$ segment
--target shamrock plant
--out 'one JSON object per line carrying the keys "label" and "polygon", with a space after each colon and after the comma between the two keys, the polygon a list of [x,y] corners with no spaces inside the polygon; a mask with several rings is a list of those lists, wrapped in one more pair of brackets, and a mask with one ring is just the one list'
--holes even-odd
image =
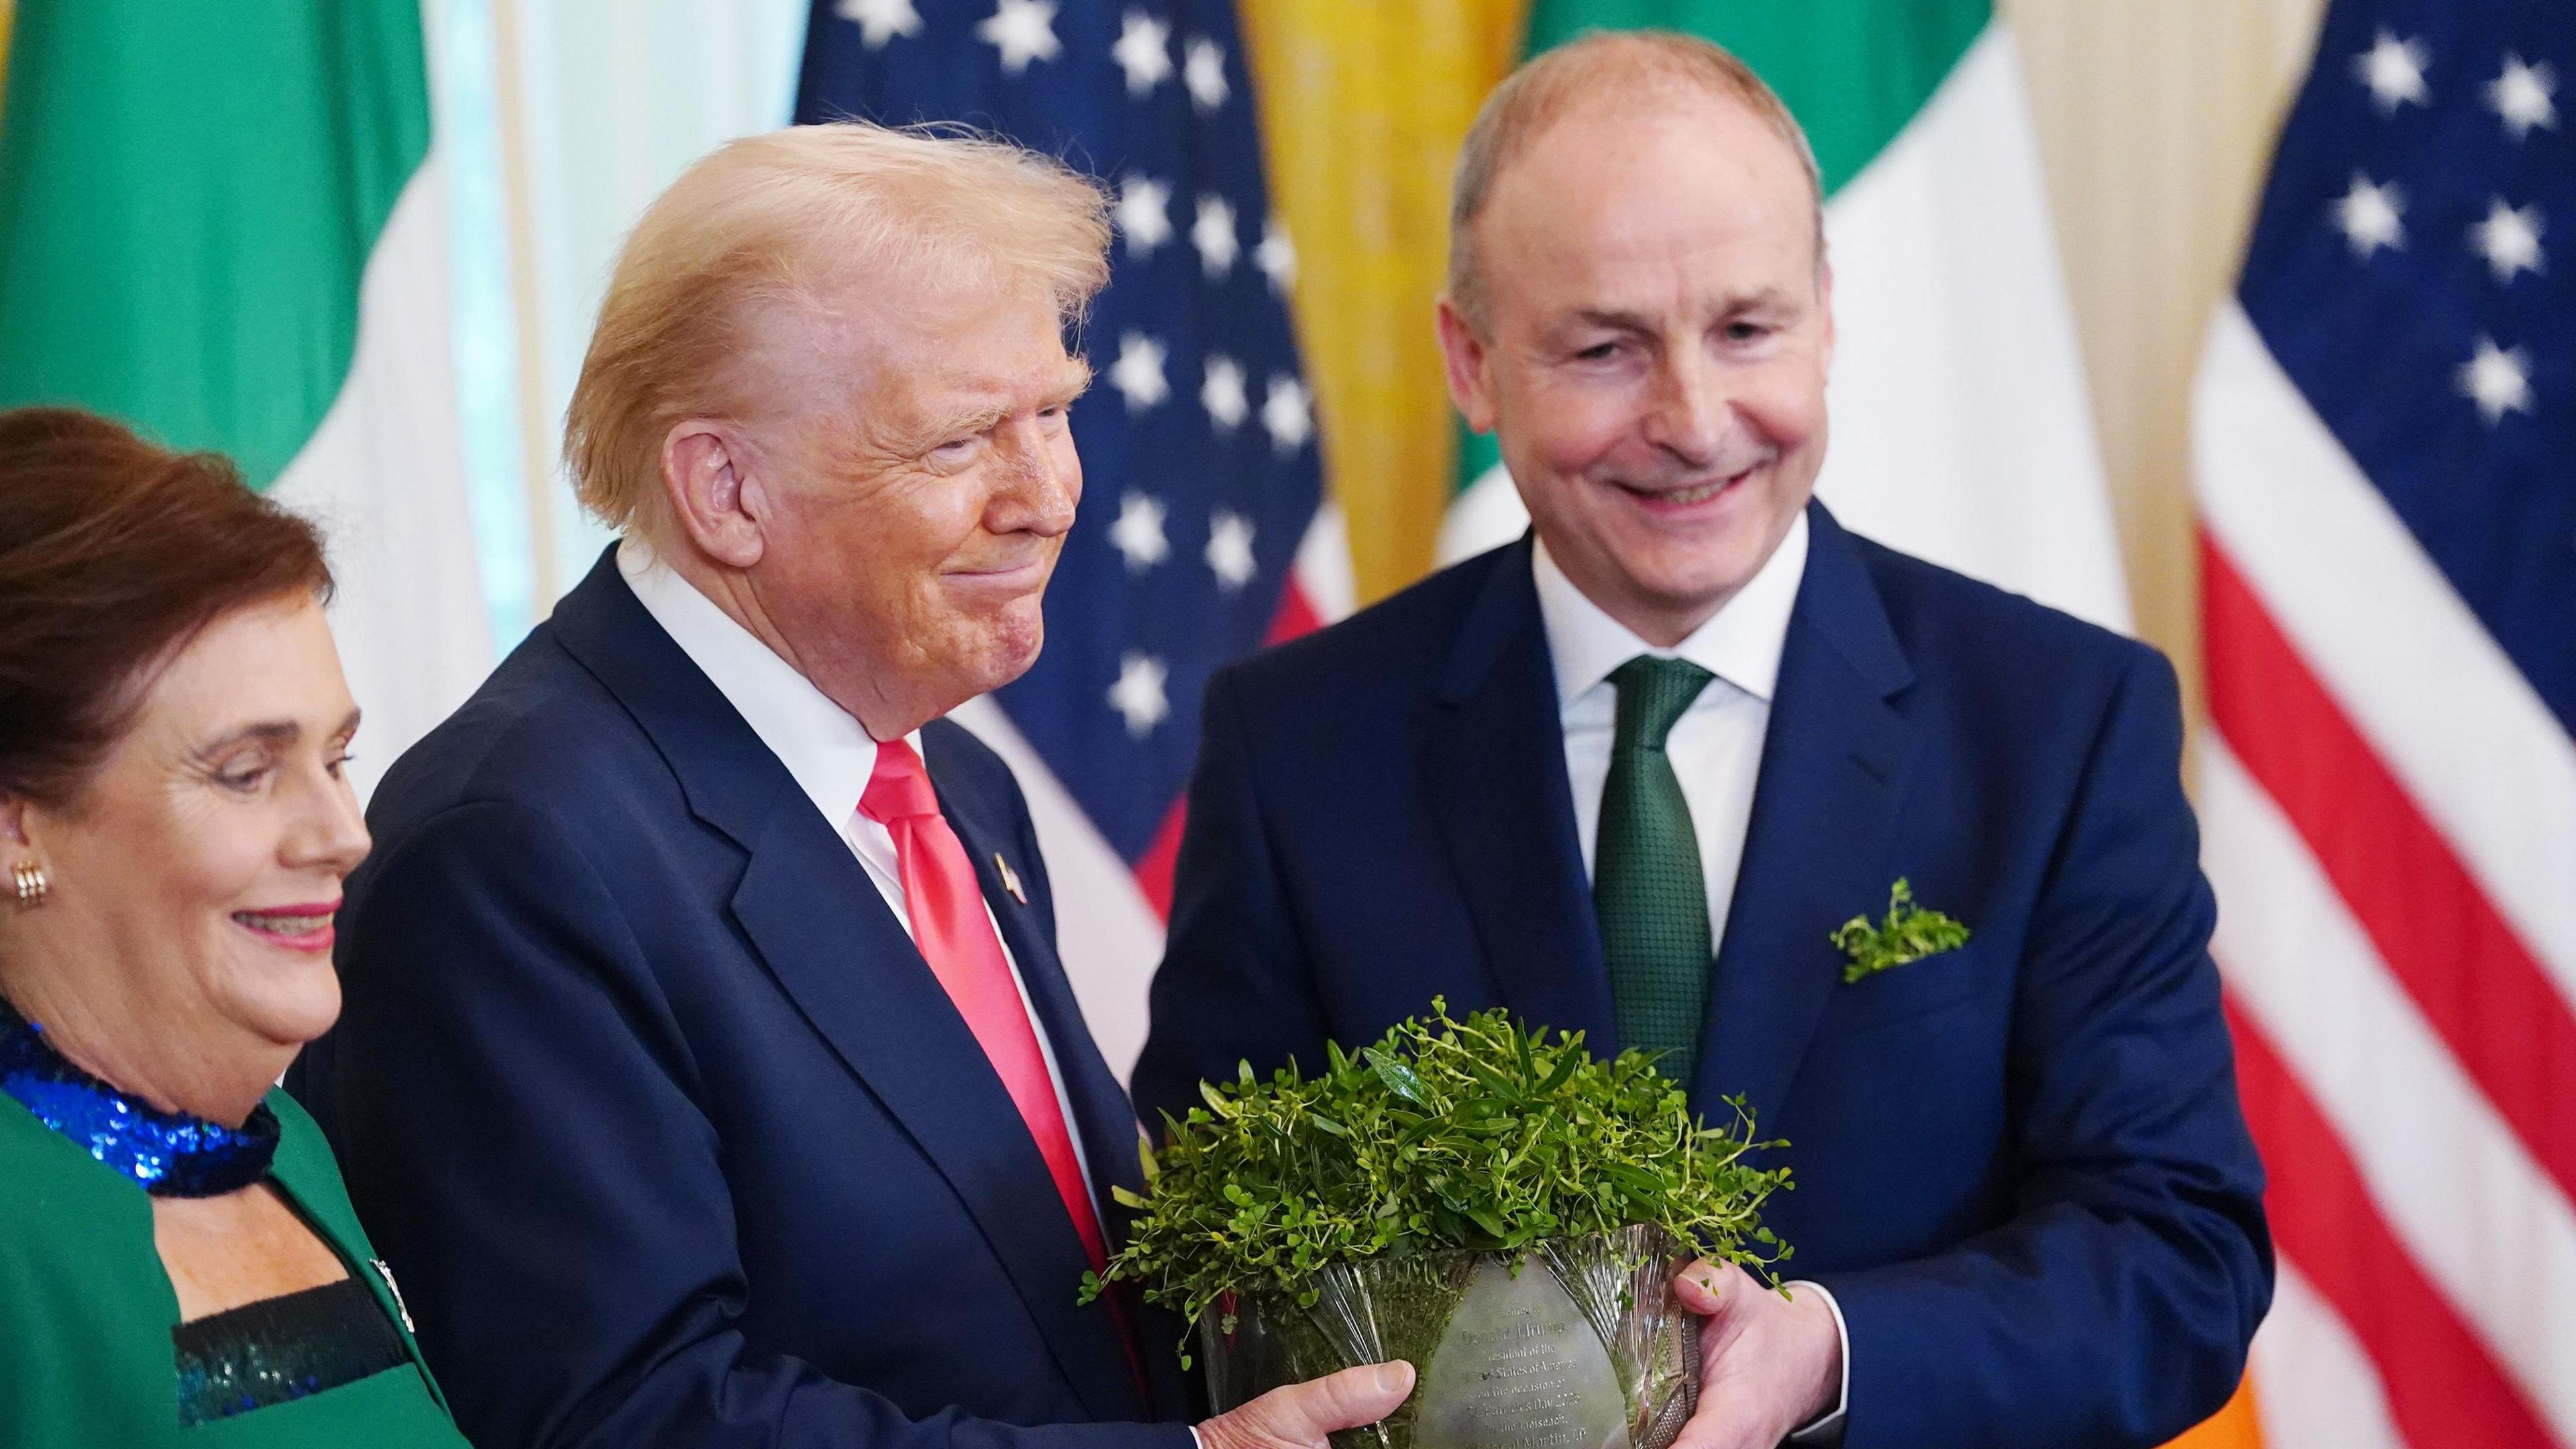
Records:
{"label": "shamrock plant", "polygon": [[[1498,1010],[1452,1019],[1436,998],[1428,1021],[1409,1019],[1354,1055],[1331,1044],[1322,1074],[1306,1078],[1293,1065],[1262,1081],[1245,1064],[1234,1083],[1202,1086],[1203,1104],[1165,1122],[1165,1147],[1146,1153],[1147,1193],[1118,1193],[1139,1214],[1105,1278],[1136,1282],[1145,1298],[1196,1320],[1214,1310],[1231,1333],[1235,1295],[1285,1295],[1311,1308],[1318,1269],[1367,1259],[1460,1249],[1515,1253],[1537,1241],[1653,1224],[1695,1251],[1765,1272],[1790,1252],[1757,1218],[1764,1199],[1789,1183],[1789,1170],[1755,1168],[1747,1155],[1786,1143],[1757,1143],[1746,1104],[1730,1098],[1733,1121],[1717,1128],[1692,1120],[1685,1092],[1636,1050],[1604,1063],[1585,1049],[1582,1036],[1525,1029]],[[1101,1292],[1100,1279],[1086,1278],[1084,1302]]]}

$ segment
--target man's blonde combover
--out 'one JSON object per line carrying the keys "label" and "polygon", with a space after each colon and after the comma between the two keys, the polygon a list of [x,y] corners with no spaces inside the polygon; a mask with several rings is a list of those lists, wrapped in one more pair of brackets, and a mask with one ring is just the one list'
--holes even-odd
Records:
{"label": "man's blonde combover", "polygon": [[1670,31],[1591,32],[1531,59],[1500,84],[1483,103],[1462,148],[1454,176],[1448,289],[1452,302],[1479,333],[1487,328],[1486,302],[1471,230],[1499,175],[1549,127],[1585,100],[1639,109],[1678,95],[1712,96],[1744,106],[1787,144],[1803,165],[1813,195],[1818,257],[1822,259],[1821,176],[1805,133],[1775,92],[1735,55],[1711,41]]}
{"label": "man's blonde combover", "polygon": [[957,129],[892,129],[855,122],[795,127],[734,141],[691,166],[643,215],[622,249],[569,407],[563,457],[583,506],[613,528],[656,536],[668,515],[660,478],[663,439],[683,419],[737,416],[761,385],[734,366],[764,316],[776,317],[779,305],[825,307],[835,286],[904,281],[982,291],[1026,288],[1050,300],[1069,326],[1108,279],[1106,201],[1098,187],[1050,157]]}

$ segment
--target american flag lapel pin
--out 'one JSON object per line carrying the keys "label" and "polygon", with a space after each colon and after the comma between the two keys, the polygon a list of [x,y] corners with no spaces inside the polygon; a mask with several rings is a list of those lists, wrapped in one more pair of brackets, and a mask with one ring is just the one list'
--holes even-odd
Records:
{"label": "american flag lapel pin", "polygon": [[1029,903],[1018,876],[998,850],[993,857],[1004,888],[1015,901],[1024,906]]}

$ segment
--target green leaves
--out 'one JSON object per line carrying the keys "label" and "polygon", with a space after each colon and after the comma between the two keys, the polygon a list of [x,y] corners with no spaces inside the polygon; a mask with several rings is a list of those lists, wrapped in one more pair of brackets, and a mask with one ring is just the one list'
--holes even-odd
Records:
{"label": "green leaves", "polygon": [[1885,920],[1874,928],[1865,915],[1852,918],[1830,935],[1831,942],[1849,958],[1842,977],[1848,985],[1873,974],[1963,946],[1971,935],[1964,925],[1943,913],[1915,908],[1909,882],[1901,877],[1892,885],[1889,909]]}
{"label": "green leaves", "polygon": [[1406,1101],[1418,1105],[1430,1105],[1427,1092],[1419,1077],[1403,1062],[1384,1049],[1372,1048],[1362,1053],[1378,1078],[1389,1091]]}
{"label": "green leaves", "polygon": [[[1164,1123],[1166,1142],[1149,1172],[1139,1214],[1104,1277],[1138,1283],[1146,1298],[1196,1319],[1236,1293],[1311,1294],[1313,1273],[1330,1264],[1455,1249],[1514,1251],[1535,1241],[1653,1223],[1706,1254],[1763,1270],[1789,1253],[1757,1220],[1761,1202],[1790,1181],[1787,1169],[1756,1170],[1747,1154],[1786,1143],[1752,1141],[1753,1122],[1740,1098],[1723,1129],[1692,1121],[1685,1094],[1637,1051],[1603,1063],[1575,1035],[1525,1030],[1497,1010],[1453,1020],[1436,998],[1429,1020],[1408,1020],[1355,1054],[1329,1044],[1325,1074],[1308,1080],[1292,1066],[1261,1082],[1244,1066],[1233,1083],[1202,1087],[1204,1104]],[[1085,1303],[1101,1290],[1086,1282]]]}

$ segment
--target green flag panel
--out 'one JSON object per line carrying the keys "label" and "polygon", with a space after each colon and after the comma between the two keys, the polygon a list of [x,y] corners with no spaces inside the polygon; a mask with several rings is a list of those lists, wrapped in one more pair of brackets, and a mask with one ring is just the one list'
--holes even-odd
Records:
{"label": "green flag panel", "polygon": [[1591,30],[1657,27],[1710,38],[1737,54],[1777,91],[1810,136],[1828,196],[1853,177],[1911,121],[1991,18],[1989,0],[1534,0],[1529,41],[1532,55]]}
{"label": "green flag panel", "polygon": [[272,483],[320,423],[348,370],[357,338],[360,276],[398,196],[429,150],[430,122],[420,16],[415,0],[20,0],[0,128],[0,406],[65,402],[120,416],[172,445],[230,452],[257,486]]}

